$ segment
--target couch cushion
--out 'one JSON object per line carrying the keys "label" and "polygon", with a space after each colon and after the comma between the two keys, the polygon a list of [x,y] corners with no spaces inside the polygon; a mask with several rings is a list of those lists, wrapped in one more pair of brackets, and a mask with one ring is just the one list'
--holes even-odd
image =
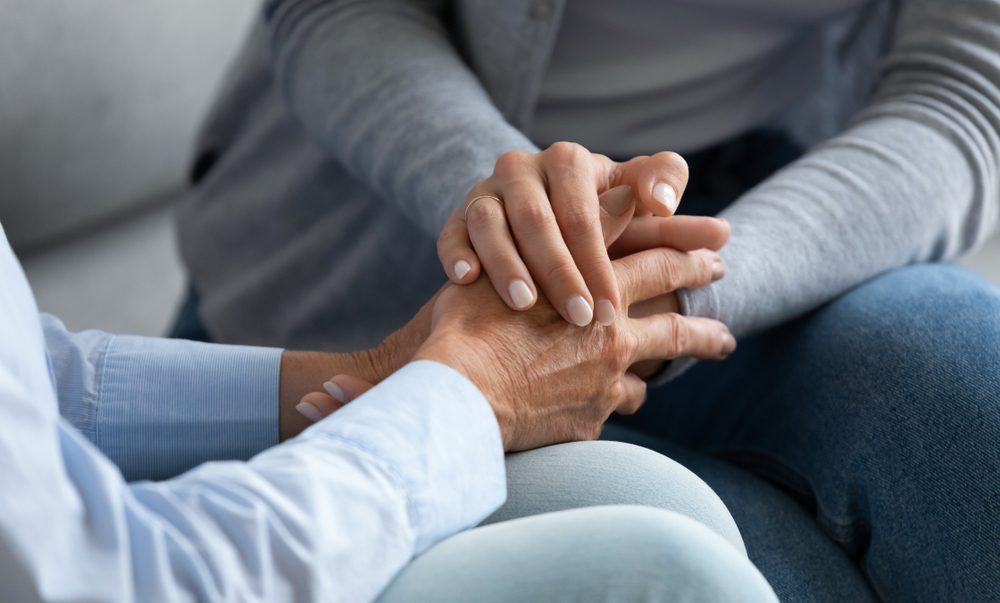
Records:
{"label": "couch cushion", "polygon": [[15,248],[43,245],[60,236],[128,209],[169,195],[182,187],[195,132],[225,68],[259,3],[243,0],[146,0],[142,2],[95,0],[59,1],[55,0],[0,0],[0,157],[0,217]]}

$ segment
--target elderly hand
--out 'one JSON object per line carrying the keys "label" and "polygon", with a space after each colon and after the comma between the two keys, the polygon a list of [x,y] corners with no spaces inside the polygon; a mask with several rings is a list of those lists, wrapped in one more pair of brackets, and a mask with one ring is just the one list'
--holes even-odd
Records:
{"label": "elderly hand", "polygon": [[483,269],[501,298],[513,310],[527,310],[538,300],[536,282],[562,317],[574,324],[586,327],[595,317],[600,324],[611,325],[623,307],[599,222],[598,195],[622,184],[631,186],[644,213],[668,216],[674,213],[687,182],[687,164],[678,154],[666,152],[619,163],[574,143],[558,142],[539,153],[508,152],[497,159],[493,175],[473,186],[466,199],[444,225],[438,241],[438,253],[447,274],[456,285],[474,283]]}
{"label": "elderly hand", "polygon": [[[645,400],[645,383],[629,370],[638,361],[691,356],[706,359],[722,359],[735,349],[735,341],[724,325],[712,320],[667,313],[638,318],[620,314],[612,324],[581,329],[567,323],[544,297],[528,312],[510,313],[485,280],[463,287],[446,285],[429,305],[431,331],[413,358],[438,361],[463,373],[480,388],[496,413],[506,450],[521,450],[564,441],[595,438],[611,412],[634,413]],[[612,262],[613,275],[621,289],[625,309],[681,287],[699,287],[712,282],[716,254],[708,250],[685,252],[669,248],[655,248],[632,254]],[[341,376],[326,384],[327,393],[310,393],[302,400],[325,416],[369,387],[365,381]]]}

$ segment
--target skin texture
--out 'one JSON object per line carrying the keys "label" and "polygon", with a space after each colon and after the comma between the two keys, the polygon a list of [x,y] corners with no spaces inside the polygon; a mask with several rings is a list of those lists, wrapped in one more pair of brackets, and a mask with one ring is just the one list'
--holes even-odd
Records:
{"label": "skin texture", "polygon": [[[715,252],[705,247],[724,245],[729,226],[712,218],[692,218],[674,225],[636,221],[627,215],[624,229],[612,216],[601,225],[608,232],[623,231],[619,240],[631,245],[651,247],[612,261],[612,269],[626,308],[635,316],[619,315],[611,326],[595,324],[583,329],[566,322],[544,296],[529,311],[514,313],[506,307],[485,278],[467,286],[446,285],[404,328],[390,336],[382,345],[345,364],[362,364],[360,372],[329,370],[336,375],[323,386],[326,391],[312,391],[301,398],[323,417],[331,413],[413,358],[435,360],[462,372],[479,387],[495,410],[507,450],[520,450],[554,443],[595,437],[611,412],[633,413],[645,400],[645,383],[634,373],[639,363],[688,356],[719,360],[735,350],[735,341],[722,323],[655,310],[670,303],[669,292],[682,287],[701,287],[721,277]],[[282,416],[288,419],[291,433],[311,422],[292,410],[295,398],[321,370],[319,361],[304,379],[295,378],[296,387],[282,385]],[[690,251],[668,247],[673,236]]]}
{"label": "skin texture", "polygon": [[476,282],[481,271],[486,273],[502,300],[512,309],[526,311],[537,301],[539,288],[567,321],[585,327],[594,318],[602,324],[610,325],[623,307],[607,250],[607,239],[599,221],[603,205],[598,198],[615,188],[626,184],[634,193],[638,215],[672,216],[689,179],[686,162],[677,154],[668,152],[634,158],[624,163],[614,162],[575,143],[557,142],[540,153],[508,152],[498,158],[492,176],[474,185],[464,202],[445,223],[438,240],[438,255],[451,281],[459,285]]}

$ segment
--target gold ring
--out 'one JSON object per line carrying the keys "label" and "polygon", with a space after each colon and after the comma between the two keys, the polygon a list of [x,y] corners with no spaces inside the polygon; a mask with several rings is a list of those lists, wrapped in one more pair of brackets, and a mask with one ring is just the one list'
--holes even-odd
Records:
{"label": "gold ring", "polygon": [[499,203],[503,208],[504,204],[503,201],[499,197],[491,195],[479,195],[471,200],[467,205],[465,209],[464,216],[466,222],[468,222],[468,214],[473,205],[479,201],[483,199],[491,199]]}

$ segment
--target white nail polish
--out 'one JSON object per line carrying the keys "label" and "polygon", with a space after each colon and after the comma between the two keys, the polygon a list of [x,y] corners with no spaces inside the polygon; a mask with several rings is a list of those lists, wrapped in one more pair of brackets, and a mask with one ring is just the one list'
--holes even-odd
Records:
{"label": "white nail polish", "polygon": [[347,396],[341,387],[334,382],[328,381],[323,384],[323,386],[326,392],[333,398],[339,402],[343,403],[347,403]]}
{"label": "white nail polish", "polygon": [[531,305],[534,300],[534,296],[530,289],[525,281],[518,279],[511,282],[508,288],[508,292],[512,302],[517,309],[523,309]]}
{"label": "white nail polish", "polygon": [[582,327],[589,325],[593,319],[593,310],[587,302],[582,296],[577,295],[571,298],[567,304],[567,312],[572,323]]}
{"label": "white nail polish", "polygon": [[317,422],[323,419],[323,416],[315,406],[308,402],[302,401],[294,408],[301,414],[311,421],[313,422]]}
{"label": "white nail polish", "polygon": [[616,317],[616,313],[614,307],[610,301],[611,300],[603,299],[598,301],[595,307],[595,316],[598,322],[604,326],[608,326],[614,323]]}
{"label": "white nail polish", "polygon": [[457,279],[461,280],[468,274],[471,269],[471,265],[464,260],[460,260],[455,263],[454,268],[454,273]]}
{"label": "white nail polish", "polygon": [[676,193],[672,187],[665,183],[658,183],[653,188],[653,197],[659,202],[666,206],[666,207],[672,215],[677,208],[678,202]]}

